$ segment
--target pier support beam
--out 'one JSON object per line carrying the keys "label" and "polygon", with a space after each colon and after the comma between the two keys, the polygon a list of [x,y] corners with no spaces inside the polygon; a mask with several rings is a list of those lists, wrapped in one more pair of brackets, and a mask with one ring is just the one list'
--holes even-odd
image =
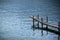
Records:
{"label": "pier support beam", "polygon": [[[43,29],[43,18],[41,18],[41,23],[42,21],[41,25],[42,29]],[[41,29],[42,37],[43,35],[43,30],[42,31]]]}
{"label": "pier support beam", "polygon": [[33,17],[33,29],[34,27],[34,15]]}
{"label": "pier support beam", "polygon": [[[46,23],[48,23],[48,17],[46,15]],[[46,29],[48,29],[48,25],[46,25]],[[48,35],[48,30],[47,33]]]}
{"label": "pier support beam", "polygon": [[34,32],[35,23],[34,20],[34,15],[33,17],[33,26],[32,27]]}
{"label": "pier support beam", "polygon": [[[38,27],[39,29],[39,20],[37,25]],[[39,19],[39,15],[37,15],[37,19]]]}

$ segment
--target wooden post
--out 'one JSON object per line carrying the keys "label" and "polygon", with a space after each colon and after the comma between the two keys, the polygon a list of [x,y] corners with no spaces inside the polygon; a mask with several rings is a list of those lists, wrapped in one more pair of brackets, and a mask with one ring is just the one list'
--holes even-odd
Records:
{"label": "wooden post", "polygon": [[[60,22],[58,22],[58,30],[60,33],[60,28],[59,30],[60,26]],[[60,35],[58,35],[58,40],[60,40]]]}
{"label": "wooden post", "polygon": [[32,27],[34,32],[35,23],[34,20],[34,15],[33,17],[33,26]]}
{"label": "wooden post", "polygon": [[[42,21],[41,26],[43,30],[43,28],[43,18],[41,18],[41,23]],[[43,31],[44,30],[41,31],[42,35],[40,36],[43,36]]]}
{"label": "wooden post", "polygon": [[[37,25],[39,29],[39,20],[37,24]],[[39,15],[37,15],[38,20],[39,19]]]}
{"label": "wooden post", "polygon": [[43,18],[41,18],[41,23],[42,21],[41,26],[43,29]]}
{"label": "wooden post", "polygon": [[34,27],[34,15],[33,17],[33,29]]}
{"label": "wooden post", "polygon": [[[48,23],[48,17],[46,15],[46,23]],[[48,25],[46,25],[46,29],[48,29]],[[48,35],[48,30],[47,33]]]}

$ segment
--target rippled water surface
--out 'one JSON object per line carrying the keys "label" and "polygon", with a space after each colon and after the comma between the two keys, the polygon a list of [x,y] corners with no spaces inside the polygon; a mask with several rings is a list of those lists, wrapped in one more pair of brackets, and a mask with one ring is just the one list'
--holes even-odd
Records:
{"label": "rippled water surface", "polygon": [[58,35],[54,34],[55,33],[48,32],[48,36],[46,33],[46,31],[44,31],[44,35],[42,37],[41,34],[41,30],[37,30],[33,31],[31,28],[32,24],[32,19],[28,17],[34,15],[35,16],[39,14],[39,16],[44,18],[45,20],[45,16],[48,16],[49,18],[49,23],[56,24],[56,26],[59,21],[60,21],[60,17],[58,16],[60,16],[59,12],[60,14],[60,10],[59,6],[60,8],[59,4],[60,6],[59,1],[49,0],[0,0],[0,40],[58,40]]}

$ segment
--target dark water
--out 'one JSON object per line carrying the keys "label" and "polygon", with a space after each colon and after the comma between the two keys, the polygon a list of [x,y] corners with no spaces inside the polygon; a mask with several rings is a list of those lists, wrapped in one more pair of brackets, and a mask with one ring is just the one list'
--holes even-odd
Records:
{"label": "dark water", "polygon": [[35,15],[39,14],[41,18],[42,16],[45,20],[45,16],[48,16],[49,18],[49,23],[56,24],[57,26],[57,24],[60,20],[60,16],[59,18],[60,14],[60,3],[59,5],[60,1],[58,0],[0,0],[0,40],[58,40],[58,35],[57,35],[53,33],[48,32],[48,35],[46,35],[46,31],[44,31],[44,35],[42,37],[41,34],[41,30],[37,30],[33,31],[31,28],[32,24],[32,19],[28,17],[32,15],[33,15],[37,16]]}

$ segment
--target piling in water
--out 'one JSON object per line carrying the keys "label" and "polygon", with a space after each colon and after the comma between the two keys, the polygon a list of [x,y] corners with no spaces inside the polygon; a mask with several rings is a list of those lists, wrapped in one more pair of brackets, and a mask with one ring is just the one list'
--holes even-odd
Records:
{"label": "piling in water", "polygon": [[[41,26],[43,29],[43,18],[41,18],[41,23],[42,21]],[[41,30],[42,35],[43,37],[43,30]]]}
{"label": "piling in water", "polygon": [[[46,15],[46,23],[48,23],[48,17]],[[46,25],[46,29],[48,29],[48,25]],[[47,33],[48,35],[48,30]]]}
{"label": "piling in water", "polygon": [[[60,33],[60,28],[59,30],[60,26],[60,22],[58,22],[58,30]],[[60,40],[60,35],[58,35],[58,40]]]}
{"label": "piling in water", "polygon": [[[37,25],[38,27],[39,29],[39,20]],[[39,15],[37,15],[37,19],[39,19]]]}

